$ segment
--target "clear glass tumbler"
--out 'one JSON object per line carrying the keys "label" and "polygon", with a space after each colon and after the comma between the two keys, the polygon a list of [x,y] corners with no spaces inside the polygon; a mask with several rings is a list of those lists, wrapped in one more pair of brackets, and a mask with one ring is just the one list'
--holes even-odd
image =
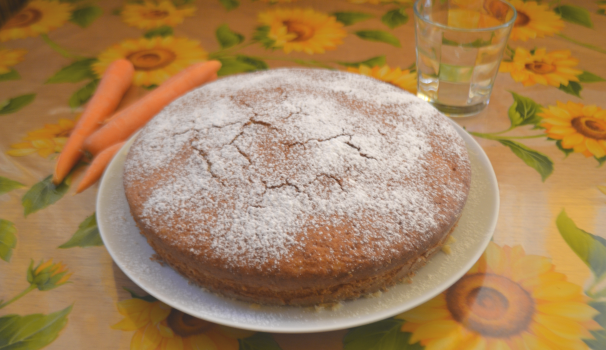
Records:
{"label": "clear glass tumbler", "polygon": [[492,89],[509,35],[516,18],[516,9],[504,0],[417,0],[414,5],[416,41],[416,58],[418,77],[417,96],[431,103],[439,110],[452,117],[470,116],[479,113],[488,105]]}

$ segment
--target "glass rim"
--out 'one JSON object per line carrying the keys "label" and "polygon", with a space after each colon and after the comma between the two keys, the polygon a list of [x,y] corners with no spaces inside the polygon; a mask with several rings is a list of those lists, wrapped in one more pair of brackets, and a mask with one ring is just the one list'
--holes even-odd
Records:
{"label": "glass rim", "polygon": [[512,23],[513,24],[517,18],[517,11],[514,6],[505,0],[496,0],[507,5],[511,9],[513,10],[513,17],[508,21],[500,25],[494,27],[469,29],[452,27],[439,23],[430,20],[425,18],[419,13],[418,8],[418,4],[424,0],[416,0],[413,5],[414,16],[422,21],[440,28],[449,30],[453,31],[470,32],[485,32],[492,31],[509,27],[509,26],[513,27]]}

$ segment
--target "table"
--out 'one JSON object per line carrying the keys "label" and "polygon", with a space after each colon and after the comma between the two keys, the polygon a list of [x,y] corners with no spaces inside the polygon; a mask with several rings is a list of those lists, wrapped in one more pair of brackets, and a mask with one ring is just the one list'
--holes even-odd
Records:
{"label": "table", "polygon": [[413,17],[410,0],[272,0],[144,1],[32,1],[0,28],[0,300],[0,348],[37,349],[278,349],[566,349],[606,349],[606,171],[606,94],[606,1],[512,2],[520,13],[487,109],[478,116],[456,121],[477,139],[491,160],[500,185],[501,209],[493,240],[479,262],[448,291],[417,308],[386,320],[352,329],[313,334],[273,334],[229,329],[178,314],[168,323],[169,308],[142,292],[112,261],[96,231],[95,210],[96,186],[76,196],[71,181],[81,176],[82,166],[57,188],[48,181],[56,158],[107,62],[119,57],[129,57],[138,71],[121,107],[129,104],[190,63],[212,58],[223,61],[222,75],[286,66],[331,68],[369,75],[413,92],[416,85]]}

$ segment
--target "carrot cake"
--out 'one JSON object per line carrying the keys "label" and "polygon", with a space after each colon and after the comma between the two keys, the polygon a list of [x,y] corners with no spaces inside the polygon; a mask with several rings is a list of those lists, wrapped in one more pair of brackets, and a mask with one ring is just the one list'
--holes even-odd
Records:
{"label": "carrot cake", "polygon": [[287,305],[313,305],[351,299],[383,290],[409,276],[440,248],[458,220],[465,204],[470,186],[471,168],[465,144],[447,118],[427,103],[396,87],[365,76],[336,71],[304,69],[277,69],[225,78],[194,90],[169,105],[143,128],[130,149],[124,167],[124,187],[133,218],[159,257],[174,269],[202,287],[225,296],[260,304]]}

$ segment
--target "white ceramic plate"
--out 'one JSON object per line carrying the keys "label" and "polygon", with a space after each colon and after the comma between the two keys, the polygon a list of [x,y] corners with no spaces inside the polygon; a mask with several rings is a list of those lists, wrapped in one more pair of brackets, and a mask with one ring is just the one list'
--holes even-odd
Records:
{"label": "white ceramic plate", "polygon": [[123,164],[128,150],[133,141],[128,142],[112,161],[102,179],[97,201],[97,221],[102,238],[108,251],[116,263],[129,278],[154,297],[173,307],[193,316],[217,323],[238,328],[259,331],[292,333],[319,332],[353,327],[384,319],[410,309],[432,298],[446,289],[463,276],[480,257],[491,238],[496,225],[499,207],[499,193],[495,174],[489,160],[477,142],[453,121],[454,126],[466,142],[472,165],[472,181],[469,197],[458,225],[452,234],[456,241],[451,245],[452,254],[437,253],[426,265],[418,271],[411,284],[399,284],[376,298],[364,298],[343,303],[343,307],[337,310],[311,311],[307,308],[291,307],[271,307],[263,306],[259,309],[254,309],[247,303],[232,300],[218,296],[189,283],[186,279],[169,267],[163,267],[149,258],[155,253],[139,232],[130,213],[124,192],[122,180]]}

